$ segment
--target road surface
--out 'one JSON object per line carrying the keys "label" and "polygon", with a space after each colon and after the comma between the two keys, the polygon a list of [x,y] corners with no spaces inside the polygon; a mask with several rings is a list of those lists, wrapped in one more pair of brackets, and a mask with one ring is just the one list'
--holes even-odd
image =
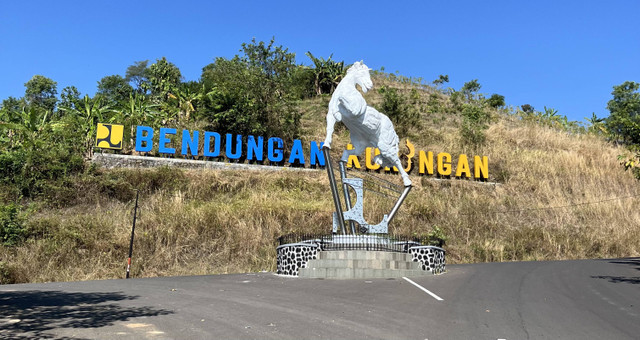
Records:
{"label": "road surface", "polygon": [[628,259],[495,263],[449,266],[447,274],[410,279],[330,280],[288,278],[266,273],[34,284],[8,285],[0,286],[0,339],[315,339],[640,339],[640,257]]}

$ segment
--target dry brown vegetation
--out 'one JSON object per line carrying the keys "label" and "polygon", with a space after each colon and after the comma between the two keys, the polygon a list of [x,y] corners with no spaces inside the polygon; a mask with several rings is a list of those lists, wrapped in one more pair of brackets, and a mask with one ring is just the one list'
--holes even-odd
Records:
{"label": "dry brown vegetation", "polygon": [[[162,168],[154,170],[101,170],[73,178],[68,187],[46,202],[34,203],[34,212],[26,222],[32,237],[18,247],[0,247],[0,276],[3,282],[31,282],[121,278],[125,271],[135,189],[140,189],[140,213],[136,231],[132,276],[137,277],[223,273],[275,270],[275,238],[293,232],[330,232],[332,205],[325,171],[307,172],[279,171],[270,172],[186,171]],[[569,259],[640,256],[640,211],[636,195],[638,182],[618,165],[616,157],[621,151],[598,137],[586,134],[573,134],[528,123],[497,112],[486,134],[486,144],[471,147],[460,141],[458,117],[421,112],[422,125],[409,128],[407,134],[418,149],[442,152],[487,155],[490,161],[490,184],[461,180],[412,176],[415,187],[391,227],[395,233],[425,235],[437,225],[447,237],[446,248],[449,263],[496,261]],[[319,97],[299,104],[303,115],[303,133],[306,140],[323,140],[325,111],[328,97]],[[376,223],[393,202],[377,196],[366,195],[367,219]],[[339,128],[333,145],[346,145],[348,132]],[[399,176],[374,174],[399,183]],[[367,98],[373,102],[379,99],[375,92]]]}

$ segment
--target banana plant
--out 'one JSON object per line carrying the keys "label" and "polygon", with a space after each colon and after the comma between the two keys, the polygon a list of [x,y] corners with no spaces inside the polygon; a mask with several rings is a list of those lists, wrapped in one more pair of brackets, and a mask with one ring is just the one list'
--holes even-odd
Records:
{"label": "banana plant", "polygon": [[191,114],[196,111],[194,104],[205,96],[200,92],[194,92],[186,88],[183,90],[177,89],[167,94],[169,99],[168,103],[170,106],[170,110],[175,111],[177,110],[178,120],[182,120],[189,121]]}
{"label": "banana plant", "polygon": [[129,146],[132,146],[134,142],[133,137],[135,133],[136,126],[144,124],[149,124],[153,126],[159,124],[158,120],[162,120],[163,116],[161,113],[156,110],[160,105],[150,103],[148,96],[138,93],[132,93],[129,97],[129,101],[119,110],[114,111],[115,113],[109,121],[110,123],[125,124],[125,133],[124,140],[129,140]]}
{"label": "banana plant", "polygon": [[598,118],[595,113],[592,113],[592,117],[590,118],[585,117],[584,119],[589,123],[588,131],[593,133],[600,134],[604,134],[604,135],[608,134],[608,129],[607,131],[604,121],[606,120],[603,118]]}
{"label": "banana plant", "polygon": [[9,148],[14,148],[23,146],[31,148],[36,146],[41,138],[42,133],[50,126],[48,119],[49,115],[48,111],[41,110],[34,106],[24,106],[19,116],[19,122],[0,122],[0,131],[7,131],[8,143]]}
{"label": "banana plant", "polygon": [[83,149],[84,158],[90,159],[93,155],[93,147],[97,124],[100,122],[104,122],[108,114],[114,112],[109,105],[103,105],[101,96],[97,96],[92,99],[86,94],[77,107],[60,106],[59,110],[63,111],[67,114],[75,118],[83,135],[84,142]]}
{"label": "banana plant", "polygon": [[344,75],[344,61],[338,62],[331,59],[334,54],[330,55],[328,59],[314,57],[310,51],[305,54],[313,61],[315,67],[314,69],[315,79],[314,83],[317,95],[324,93],[332,93]]}

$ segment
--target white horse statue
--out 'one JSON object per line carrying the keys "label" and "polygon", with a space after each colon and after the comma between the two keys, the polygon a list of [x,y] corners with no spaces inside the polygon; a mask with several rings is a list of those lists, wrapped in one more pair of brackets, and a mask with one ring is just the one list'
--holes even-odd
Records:
{"label": "white horse statue", "polygon": [[341,80],[333,94],[328,107],[326,136],[324,146],[330,148],[335,123],[342,121],[350,132],[351,143],[355,148],[351,150],[345,150],[340,161],[347,162],[349,155],[361,155],[369,145],[378,148],[381,153],[373,159],[378,165],[389,167],[395,166],[401,174],[405,186],[411,186],[412,182],[404,169],[398,156],[399,148],[399,139],[389,118],[372,107],[368,106],[363,96],[356,88],[357,83],[365,93],[374,86],[370,77],[370,69],[361,61],[355,63],[348,69],[345,77]]}

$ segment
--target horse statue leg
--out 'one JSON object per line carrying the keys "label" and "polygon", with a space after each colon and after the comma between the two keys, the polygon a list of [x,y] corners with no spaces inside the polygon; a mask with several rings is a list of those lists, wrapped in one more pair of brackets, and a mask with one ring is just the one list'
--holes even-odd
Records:
{"label": "horse statue leg", "polygon": [[407,187],[412,186],[412,182],[404,169],[400,160],[397,156],[394,160],[395,166],[398,170],[400,172],[401,178],[402,176],[404,186]]}
{"label": "horse statue leg", "polygon": [[[404,169],[400,160],[397,154],[391,155],[392,156],[386,155],[384,156],[382,154],[374,156],[374,162],[382,166],[395,166],[398,170],[401,176],[403,181],[403,185],[406,187],[412,186],[412,182]],[[391,150],[397,150],[397,147]]]}
{"label": "horse statue leg", "polygon": [[331,148],[332,137],[334,130],[335,124],[337,120],[336,119],[334,113],[330,111],[327,115],[326,118],[327,123],[326,130],[326,137],[323,146],[324,149],[325,147],[329,149]]}

